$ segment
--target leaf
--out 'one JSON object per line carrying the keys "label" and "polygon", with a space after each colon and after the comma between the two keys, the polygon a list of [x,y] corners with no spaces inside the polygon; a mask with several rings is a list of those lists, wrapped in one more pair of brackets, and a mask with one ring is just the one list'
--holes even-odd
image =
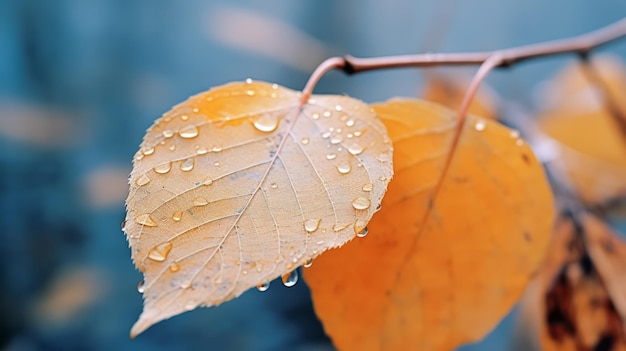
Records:
{"label": "leaf", "polygon": [[588,214],[582,214],[577,218],[570,215],[564,216],[558,221],[546,260],[542,265],[541,274],[536,277],[525,297],[522,306],[523,323],[527,331],[537,335],[542,350],[564,351],[591,350],[626,350],[626,287],[624,283],[626,274],[626,244],[598,218]]}
{"label": "leaf", "polygon": [[212,306],[236,297],[248,289],[287,273],[328,249],[341,246],[364,228],[378,207],[392,174],[392,149],[384,126],[367,105],[345,96],[314,96],[300,109],[300,93],[274,85],[248,81],[219,87],[193,97],[167,113],[150,128],[137,154],[131,175],[125,227],[135,264],[144,274],[144,311],[130,333],[134,336],[159,321],[200,306]]}
{"label": "leaf", "polygon": [[[470,81],[467,77],[455,76],[449,77],[431,74],[426,82],[424,91],[422,93],[423,99],[441,104],[455,110],[459,109]],[[468,113],[474,115],[494,120],[497,120],[497,114],[498,98],[495,92],[489,88],[486,84],[482,84],[469,106]]]}
{"label": "leaf", "polygon": [[440,178],[456,125],[455,113],[435,104],[411,100],[393,100],[374,107],[383,121],[394,144],[394,179],[383,201],[382,209],[368,225],[370,235],[365,238],[353,241],[340,250],[333,250],[318,258],[304,274],[312,292],[315,309],[329,335],[339,350],[445,350],[482,337],[505,315],[521,294],[530,276],[536,269],[544,253],[551,229],[553,213],[552,197],[542,169],[528,146],[513,132],[493,122],[469,116],[453,160],[436,196],[434,190]]}
{"label": "leaf", "polygon": [[[551,165],[554,171],[564,175],[573,191],[587,204],[597,205],[626,195],[626,142],[613,118],[602,103],[602,93],[583,75],[581,66],[577,64],[565,68],[548,86],[550,93],[548,112],[544,113],[539,120],[540,128],[548,135],[560,143],[558,156]],[[626,90],[626,72],[621,64],[614,59],[604,58],[594,63],[594,67],[605,82],[610,92],[616,97],[622,96]],[[621,108],[626,112],[626,103]],[[621,103],[623,99],[616,99]]]}

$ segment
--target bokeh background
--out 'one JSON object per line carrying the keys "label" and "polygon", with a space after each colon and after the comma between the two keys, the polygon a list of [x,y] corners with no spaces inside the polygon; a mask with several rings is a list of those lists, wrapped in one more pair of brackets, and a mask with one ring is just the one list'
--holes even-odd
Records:
{"label": "bokeh background", "polygon": [[[306,284],[301,282],[289,289],[274,283],[268,292],[249,291],[238,299],[214,308],[197,310],[156,325],[133,341],[128,338],[129,329],[141,311],[142,301],[136,287],[142,276],[133,268],[126,240],[120,229],[132,157],[151,122],[176,103],[210,87],[250,77],[300,89],[316,65],[326,57],[336,55],[373,56],[434,51],[490,50],[579,34],[597,28],[626,16],[626,0],[477,0],[299,1],[277,0],[256,1],[70,0],[0,0],[0,349],[12,350],[333,350],[313,312]],[[366,73],[350,77],[332,71],[318,85],[316,92],[347,94],[371,103],[399,95],[418,96],[423,80],[423,70],[405,69]],[[500,96],[532,111],[540,83],[566,62],[569,58],[548,58],[494,73],[487,79]],[[511,350],[515,318],[509,315],[482,343],[462,348],[466,350]],[[626,59],[626,40],[602,49]]]}

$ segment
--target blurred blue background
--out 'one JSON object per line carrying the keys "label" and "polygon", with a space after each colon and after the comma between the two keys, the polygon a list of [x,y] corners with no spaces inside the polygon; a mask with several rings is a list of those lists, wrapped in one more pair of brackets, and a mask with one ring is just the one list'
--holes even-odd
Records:
{"label": "blurred blue background", "polygon": [[[434,51],[490,50],[579,34],[610,23],[626,15],[626,0],[525,0],[479,0],[299,1],[277,0],[268,1],[56,0],[0,0],[0,311],[0,348],[7,350],[333,350],[313,312],[306,285],[301,282],[289,290],[275,282],[267,293],[251,291],[238,299],[215,308],[197,310],[156,325],[133,341],[127,336],[142,307],[141,295],[135,289],[142,276],[134,269],[124,235],[120,230],[132,158],[144,133],[156,117],[189,96],[225,82],[250,78],[275,82],[299,90],[317,64],[327,57],[336,55],[373,56]],[[332,71],[320,83],[315,92],[344,93],[371,103],[399,95],[416,96],[423,81],[423,70],[404,69],[366,73],[350,77]],[[530,108],[536,85],[564,64],[567,58],[549,58],[492,73],[488,81],[500,95]],[[512,348],[510,337],[516,321],[510,316],[482,343],[462,348],[466,350],[499,350]],[[626,58],[626,40],[603,49]]]}

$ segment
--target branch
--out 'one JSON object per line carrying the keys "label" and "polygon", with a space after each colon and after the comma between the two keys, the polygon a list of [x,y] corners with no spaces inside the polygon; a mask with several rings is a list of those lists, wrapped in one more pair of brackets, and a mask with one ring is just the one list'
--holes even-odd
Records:
{"label": "branch", "polygon": [[358,58],[350,56],[329,58],[320,65],[312,74],[302,92],[301,103],[307,102],[315,86],[324,74],[333,69],[340,69],[349,74],[359,73],[372,70],[411,67],[424,67],[446,65],[480,65],[495,54],[501,58],[495,67],[508,67],[523,61],[536,58],[571,53],[582,55],[586,55],[591,51],[599,47],[626,36],[626,18],[625,18],[600,29],[581,35],[565,39],[550,41],[500,50],[484,52],[464,53],[443,53],[408,55],[392,56],[372,58]]}

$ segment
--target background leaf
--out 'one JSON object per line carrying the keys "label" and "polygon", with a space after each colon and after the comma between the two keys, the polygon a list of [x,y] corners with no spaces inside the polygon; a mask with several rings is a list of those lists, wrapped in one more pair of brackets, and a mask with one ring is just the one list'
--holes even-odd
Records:
{"label": "background leaf", "polygon": [[384,127],[370,107],[356,100],[343,96],[315,96],[300,110],[298,93],[275,85],[249,82],[226,85],[198,95],[175,107],[150,128],[136,156],[130,183],[125,229],[130,243],[135,264],[144,274],[144,311],[130,333],[135,335],[162,319],[202,306],[211,306],[236,297],[248,289],[291,271],[329,248],[341,246],[364,228],[378,207],[392,174],[391,147]]}
{"label": "background leaf", "polygon": [[[544,89],[546,93],[544,107],[545,111],[539,119],[540,128],[549,136],[558,141],[558,157],[550,164],[553,170],[562,174],[579,197],[587,204],[599,204],[626,195],[626,142],[618,126],[603,102],[603,91],[590,82],[589,78],[584,75],[581,64],[577,63],[564,68]],[[611,57],[601,57],[592,61],[592,66],[604,83],[623,113],[626,112],[626,101],[622,98],[626,92],[626,70],[618,59]]]}
{"label": "background leaf", "polygon": [[626,267],[626,243],[597,217],[589,214],[583,214],[579,216],[566,215],[561,217],[557,223],[546,260],[542,265],[541,272],[533,281],[522,301],[522,335],[526,340],[534,336],[537,349],[557,351],[598,350],[626,350],[626,291],[623,278]]}
{"label": "background leaf", "polygon": [[370,223],[368,237],[354,241],[340,250],[333,250],[316,259],[312,267],[305,270],[305,277],[311,288],[316,312],[339,350],[445,350],[481,338],[504,316],[519,297],[543,256],[551,230],[553,213],[552,196],[541,167],[530,150],[516,133],[493,122],[469,116],[454,158],[435,200],[433,190],[439,180],[456,124],[455,113],[438,105],[415,100],[394,100],[374,107],[386,125],[394,144],[394,179],[383,202],[382,209]]}

